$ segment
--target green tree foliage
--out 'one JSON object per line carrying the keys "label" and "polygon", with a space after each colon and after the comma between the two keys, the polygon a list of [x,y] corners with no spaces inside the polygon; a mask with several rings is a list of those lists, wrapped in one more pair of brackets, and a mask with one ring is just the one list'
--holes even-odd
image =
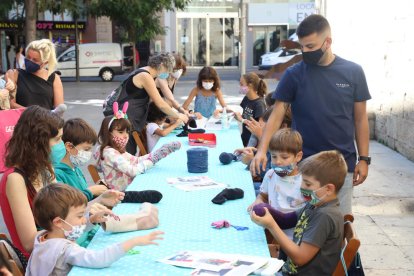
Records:
{"label": "green tree foliage", "polygon": [[3,20],[14,20],[19,21],[23,20],[24,14],[24,13],[18,14],[20,13],[16,13],[16,14],[13,18],[9,18],[9,11],[13,10],[14,9],[18,6],[24,6],[24,0],[1,0],[0,3],[0,19]]}
{"label": "green tree foliage", "polygon": [[181,10],[192,0],[90,0],[88,7],[88,13],[94,16],[108,16],[116,25],[124,28],[128,33],[129,39],[133,41],[142,40],[147,40],[151,39],[158,34],[165,34],[165,28],[160,23],[160,15],[163,10],[171,11],[176,9]]}

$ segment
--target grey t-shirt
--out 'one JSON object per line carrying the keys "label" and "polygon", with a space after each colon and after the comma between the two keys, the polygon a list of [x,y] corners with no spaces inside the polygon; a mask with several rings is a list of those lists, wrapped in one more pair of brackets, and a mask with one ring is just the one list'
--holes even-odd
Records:
{"label": "grey t-shirt", "polygon": [[282,269],[283,275],[332,275],[340,258],[341,247],[343,236],[343,216],[339,208],[339,201],[336,199],[316,208],[309,204],[305,206],[299,220],[296,225],[294,232],[293,241],[299,245],[303,242],[308,243],[320,248],[318,252],[311,261],[300,267],[296,266],[289,257]]}

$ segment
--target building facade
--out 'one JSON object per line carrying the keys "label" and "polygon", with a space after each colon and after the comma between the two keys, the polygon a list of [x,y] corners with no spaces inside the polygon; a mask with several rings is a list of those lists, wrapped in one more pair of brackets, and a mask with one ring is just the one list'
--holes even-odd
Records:
{"label": "building facade", "polygon": [[[299,23],[307,16],[314,13],[314,0],[308,0],[295,1],[255,0],[245,1],[241,0],[194,0],[184,11],[168,12],[164,13],[163,21],[166,27],[166,35],[157,37],[152,44],[153,51],[172,51],[181,53],[191,67],[212,66],[235,67],[240,66],[239,60],[245,59],[247,68],[253,68],[258,65],[260,56],[267,52],[273,51],[278,47],[281,41],[288,38],[289,34],[293,33]],[[244,48],[246,53],[241,55]],[[241,44],[245,41],[245,47]],[[242,39],[244,34],[246,40]]]}

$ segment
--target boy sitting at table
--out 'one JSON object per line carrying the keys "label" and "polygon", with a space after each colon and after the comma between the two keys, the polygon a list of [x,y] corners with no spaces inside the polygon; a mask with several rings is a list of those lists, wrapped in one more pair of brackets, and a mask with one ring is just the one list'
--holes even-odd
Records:
{"label": "boy sitting at table", "polygon": [[36,237],[33,251],[30,257],[26,271],[26,276],[31,275],[67,275],[73,266],[78,266],[90,268],[101,268],[109,266],[126,254],[126,252],[136,246],[141,246],[153,244],[158,245],[154,240],[161,239],[162,231],[154,231],[147,235],[135,237],[120,243],[111,245],[101,250],[89,250],[79,246],[74,241],[81,236],[86,227],[86,220],[84,215],[86,210],[87,200],[86,196],[78,190],[68,185],[48,185],[41,189],[38,193],[34,201],[34,215],[37,225],[45,230],[40,232]]}
{"label": "boy sitting at table", "polygon": [[[260,208],[254,207],[251,216],[252,221],[268,229],[279,244],[288,257],[282,269],[282,275],[332,275],[340,258],[343,235],[343,216],[339,208],[339,202],[337,194],[343,185],[347,172],[347,166],[342,154],[337,151],[324,151],[306,158],[298,167],[302,175],[301,192],[308,202],[297,217],[294,212],[289,215],[272,214],[267,208]],[[293,241],[283,232],[279,224],[296,221],[299,217],[294,232]]]}
{"label": "boy sitting at table", "polygon": [[89,202],[109,189],[104,185],[100,185],[97,183],[94,185],[88,185],[80,167],[85,166],[90,160],[92,156],[92,150],[98,139],[96,132],[87,122],[80,118],[74,118],[66,121],[63,127],[63,134],[62,139],[65,144],[65,148],[62,148],[65,154],[60,163],[54,164],[54,167],[57,181],[65,183],[78,189],[86,196]]}
{"label": "boy sitting at table", "polygon": [[[296,211],[304,207],[305,201],[301,194],[300,188],[302,182],[302,178],[297,165],[301,160],[303,155],[302,148],[303,141],[301,135],[296,131],[289,128],[285,128],[279,130],[272,138],[269,145],[269,149],[271,154],[271,168],[266,174],[260,187],[260,192],[255,200],[248,208],[249,213],[256,204],[266,203],[266,207],[285,213]],[[283,231],[291,240],[293,237],[293,226],[288,229],[283,229]]]}

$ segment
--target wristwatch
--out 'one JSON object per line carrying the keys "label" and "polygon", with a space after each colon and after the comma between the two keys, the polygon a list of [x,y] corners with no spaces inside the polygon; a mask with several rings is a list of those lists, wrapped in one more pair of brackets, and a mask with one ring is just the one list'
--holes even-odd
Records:
{"label": "wristwatch", "polygon": [[369,164],[370,166],[371,161],[371,157],[369,156],[359,156],[358,159],[358,161],[361,161],[362,160],[366,162],[368,166]]}

